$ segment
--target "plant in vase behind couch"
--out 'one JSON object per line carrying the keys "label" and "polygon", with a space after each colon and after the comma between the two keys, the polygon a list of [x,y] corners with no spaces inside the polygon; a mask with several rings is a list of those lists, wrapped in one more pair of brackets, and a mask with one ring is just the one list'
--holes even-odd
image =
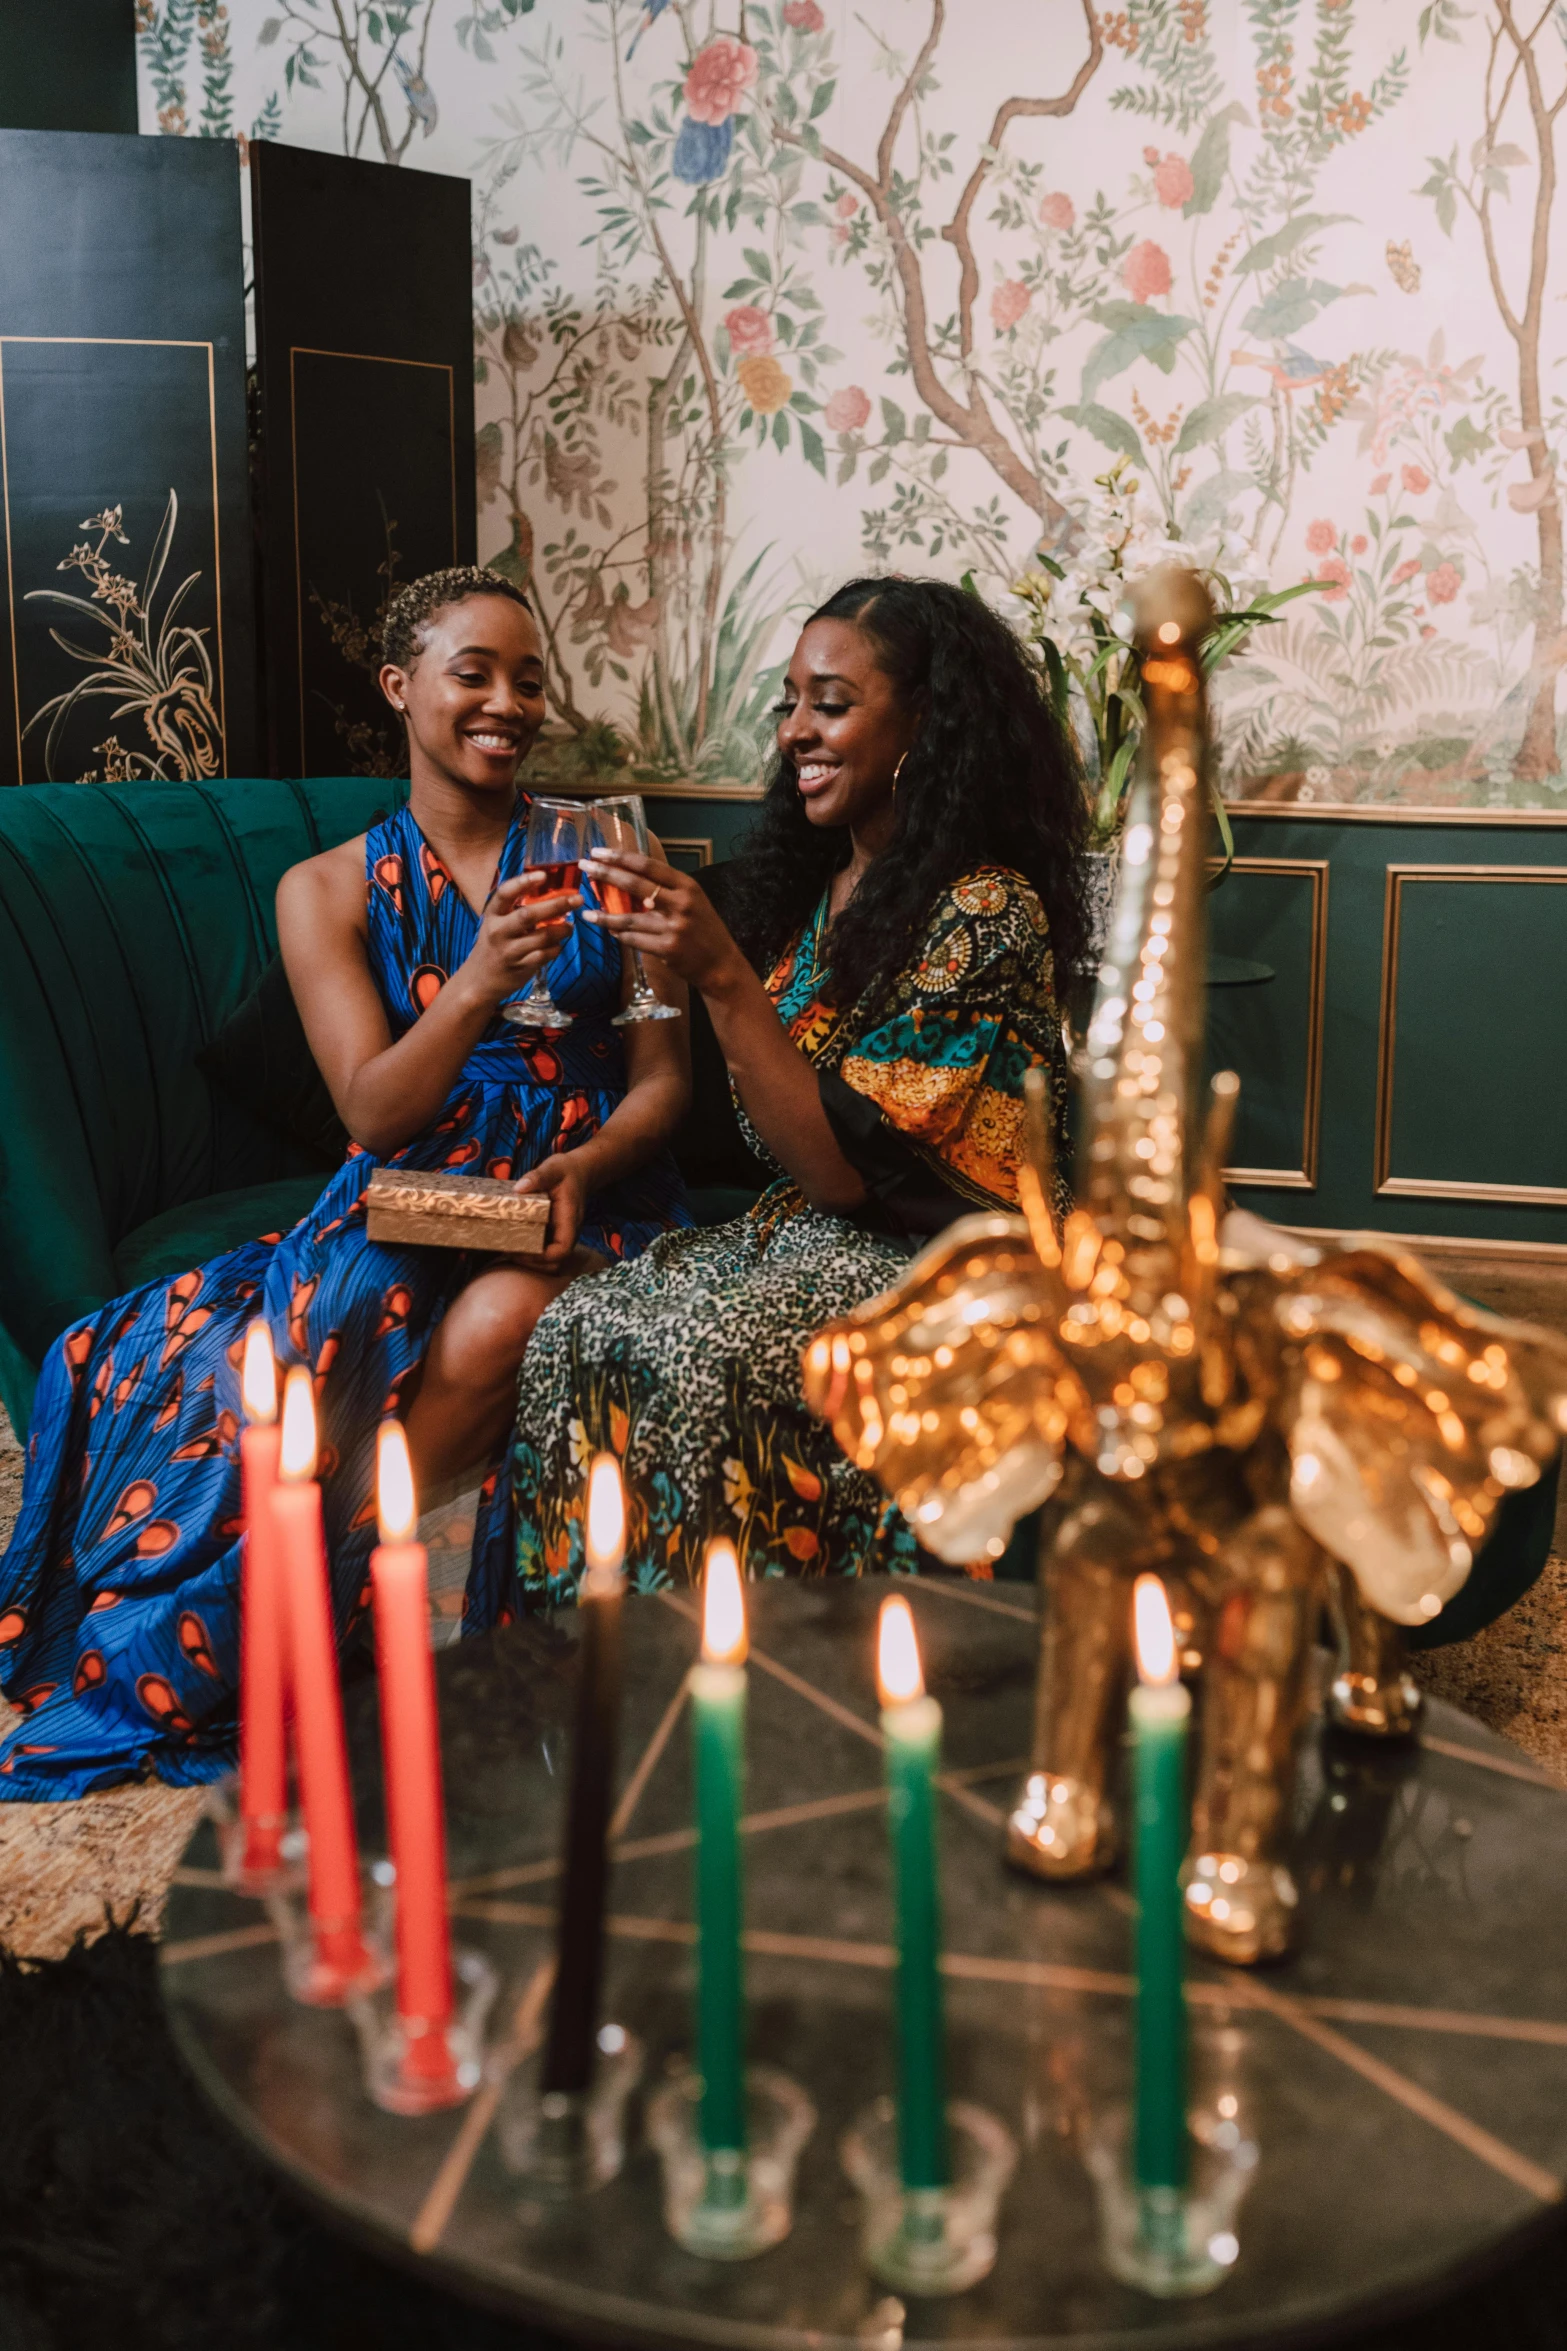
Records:
{"label": "plant in vase behind couch", "polygon": [[[1145,719],[1138,656],[1132,644],[1128,591],[1139,578],[1165,562],[1186,564],[1202,573],[1218,614],[1202,650],[1203,669],[1210,678],[1225,659],[1242,648],[1253,629],[1275,623],[1279,608],[1322,584],[1312,579],[1272,593],[1244,569],[1245,548],[1231,553],[1222,532],[1211,561],[1177,538],[1173,526],[1151,521],[1137,509],[1142,483],[1123,454],[1094,483],[1098,498],[1081,506],[1077,547],[1062,560],[1041,546],[1010,591],[1023,607],[1020,633],[1040,668],[1058,715],[1077,740],[1089,765],[1091,901],[1095,921],[1090,962],[1096,966],[1108,926],[1128,790]],[[1235,852],[1227,814],[1215,787],[1214,808],[1224,846],[1223,879]]]}

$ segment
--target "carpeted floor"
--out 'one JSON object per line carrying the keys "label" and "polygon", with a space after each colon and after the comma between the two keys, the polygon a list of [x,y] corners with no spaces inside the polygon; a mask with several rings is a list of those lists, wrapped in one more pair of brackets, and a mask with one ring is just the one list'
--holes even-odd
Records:
{"label": "carpeted floor", "polygon": [[[154,1937],[170,1875],[200,1798],[142,1786],[64,1806],[0,1808],[0,2351],[73,2351],[97,2341],[121,2351],[417,2351],[565,2351],[544,2334],[514,2328],[357,2249],[300,2208],[216,2118],[187,2076],[168,2038],[157,1993]],[[1565,1502],[1556,1552],[1540,1584],[1504,1621],[1461,1649],[1434,1653],[1420,1664],[1421,1677],[1567,1776],[1567,1508]],[[1567,2336],[1567,2222],[1525,2258],[1419,2319],[1354,2336],[1344,2351],[1561,2351]],[[1567,1330],[1567,1269],[1480,1260],[1442,1263],[1445,1278],[1483,1303]],[[20,1453],[0,1414],[0,1546],[8,1535],[20,1492]],[[456,1504],[444,1535],[452,1554],[436,1583],[459,1583],[464,1507]],[[436,1599],[437,1639],[451,1606]]]}

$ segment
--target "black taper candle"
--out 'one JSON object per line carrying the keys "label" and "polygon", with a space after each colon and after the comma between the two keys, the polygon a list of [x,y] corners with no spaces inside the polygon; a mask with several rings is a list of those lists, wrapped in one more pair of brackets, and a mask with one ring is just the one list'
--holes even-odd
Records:
{"label": "black taper candle", "polygon": [[607,1844],[621,1700],[624,1501],[618,1465],[610,1455],[599,1455],[591,1467],[587,1511],[587,1564],[579,1591],[578,1683],[557,1937],[557,1961],[549,2028],[539,2084],[541,2095],[586,2095],[593,2081],[602,1972],[608,1861]]}

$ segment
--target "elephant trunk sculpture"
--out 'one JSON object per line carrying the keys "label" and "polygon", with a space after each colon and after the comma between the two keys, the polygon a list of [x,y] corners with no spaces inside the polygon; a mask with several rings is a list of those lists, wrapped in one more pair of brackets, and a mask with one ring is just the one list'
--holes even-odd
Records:
{"label": "elephant trunk sculpture", "polygon": [[1292,1940],[1299,1904],[1285,1854],[1296,1743],[1310,1702],[1310,1651],[1324,1602],[1340,1626],[1341,1661],[1328,1704],[1344,1725],[1384,1735],[1406,1734],[1419,1708],[1395,1627],[1430,1620],[1462,1584],[1505,1492],[1535,1482],[1567,1427],[1567,1348],[1545,1333],[1496,1319],[1458,1301],[1394,1240],[1370,1234],[1331,1254],[1226,1208],[1222,1176],[1240,1086],[1231,1072],[1202,1087],[1209,746],[1200,648],[1213,611],[1197,576],[1170,568],[1143,583],[1136,619],[1148,723],[1127,817],[1119,891],[1085,1046],[1077,1204],[1057,1229],[1043,1084],[1031,1078],[1021,1215],[960,1219],[913,1263],[899,1286],[816,1336],[805,1354],[806,1394],[850,1456],[893,1494],[927,1549],[955,1564],[999,1555],[1015,1519],[1059,1491],[1057,1528],[1042,1558],[1043,1620],[1033,1756],[1007,1825],[1008,1857],[1040,1878],[1074,1880],[1107,1866],[1119,1846],[1112,1775],[1130,1674],[1130,1587],[1144,1570],[1164,1579],[1202,1707],[1191,1844],[1184,1871],[1189,1934],[1217,1956],[1247,1964],[1282,1954]]}

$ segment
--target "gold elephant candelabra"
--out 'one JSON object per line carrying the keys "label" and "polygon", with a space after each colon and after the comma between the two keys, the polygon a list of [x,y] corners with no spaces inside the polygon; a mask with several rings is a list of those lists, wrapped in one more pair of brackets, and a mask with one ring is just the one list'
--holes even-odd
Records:
{"label": "gold elephant candelabra", "polygon": [[1202,1099],[1208,837],[1207,724],[1200,649],[1213,609],[1197,575],[1168,569],[1146,581],[1135,613],[1148,725],[1125,828],[1118,896],[1080,1062],[1083,1096],[1076,1205],[1057,1226],[1045,1091],[1036,1074],[1027,1090],[1020,1215],[965,1217],[925,1250],[895,1289],[821,1332],[805,1352],[806,1394],[850,1456],[894,1495],[925,1547],[954,1564],[999,1554],[1017,1517],[1055,1496],[1053,1539],[1041,1548],[1042,1637],[1032,1761],[1008,1820],[1008,1857],[1043,1879],[1076,1880],[1107,1866],[1119,1844],[1112,1773],[1128,1681],[1131,1582],[1146,1569],[1165,1579],[1201,1708],[1191,1841],[1184,1872],[1189,1935],[1219,1958],[1253,1964],[1289,1948],[1299,1908],[1286,1854],[1296,1742],[1311,1704],[1311,1652],[1326,1601],[1340,1638],[1328,1709],[1342,1725],[1383,1736],[1408,1733],[1419,1706],[1397,1627],[1431,1620],[1462,1585],[1505,1494],[1536,1482],[1567,1428],[1567,1347],[1545,1332],[1495,1318],[1456,1299],[1396,1240],[1368,1234],[1328,1252],[1226,1207],[1222,1176],[1240,1083],[1222,1072]]}

